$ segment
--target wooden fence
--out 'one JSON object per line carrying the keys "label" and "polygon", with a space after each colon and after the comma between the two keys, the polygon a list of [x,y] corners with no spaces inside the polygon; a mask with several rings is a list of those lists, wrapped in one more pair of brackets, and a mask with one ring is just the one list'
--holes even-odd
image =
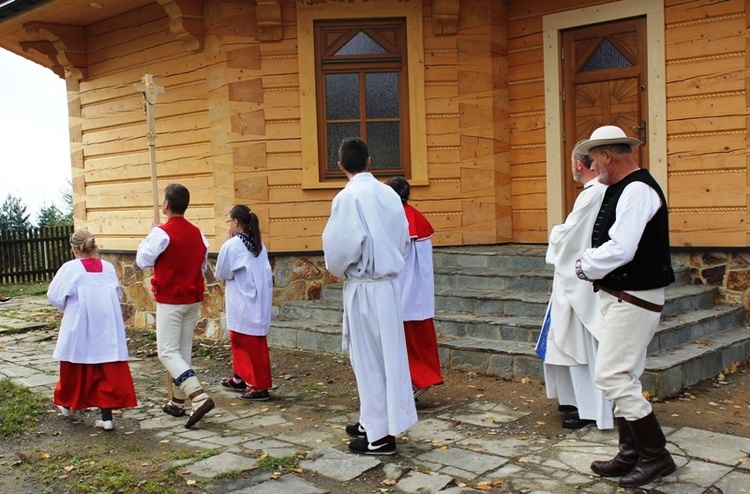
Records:
{"label": "wooden fence", "polygon": [[5,284],[34,282],[51,280],[57,270],[65,262],[73,258],[69,242],[69,238],[73,231],[73,226],[58,226],[60,227],[35,228],[20,230],[9,230],[0,232],[0,283]]}

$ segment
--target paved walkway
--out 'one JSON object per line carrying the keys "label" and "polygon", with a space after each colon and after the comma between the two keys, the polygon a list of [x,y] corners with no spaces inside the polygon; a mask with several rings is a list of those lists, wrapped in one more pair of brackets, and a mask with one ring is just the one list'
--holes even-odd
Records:
{"label": "paved walkway", "polygon": [[[333,409],[320,404],[320,419],[303,425],[295,412],[297,404],[280,389],[274,401],[249,405],[225,400],[192,430],[183,429],[182,424],[159,411],[164,388],[155,376],[163,375],[156,358],[131,361],[140,407],[125,411],[122,416],[162,440],[220,451],[215,456],[190,464],[188,479],[203,481],[205,490],[212,493],[212,479],[225,472],[251,471],[250,480],[221,485],[221,492],[231,494],[259,494],[264,493],[307,494],[330,492],[373,492],[358,488],[357,479],[364,475],[393,481],[395,492],[418,493],[452,493],[479,492],[491,488],[493,492],[550,493],[603,493],[626,492],[616,486],[616,480],[599,478],[591,473],[588,466],[593,459],[607,459],[616,452],[617,434],[589,428],[552,438],[529,437],[513,432],[513,422],[523,414],[498,403],[480,402],[420,412],[420,421],[399,439],[399,453],[391,457],[363,457],[347,453],[344,426],[357,418],[355,409]],[[639,492],[680,494],[705,493],[750,493],[750,439],[714,433],[694,428],[665,429],[678,469],[676,473],[642,488]],[[0,375],[50,397],[57,380],[57,363],[51,359],[54,332],[34,330],[49,308],[45,299],[26,297],[0,305]],[[301,451],[308,452],[300,464],[302,473],[288,473],[272,480],[271,473],[260,470],[256,459],[263,453],[280,458]],[[216,388],[208,389],[216,394],[223,392]]]}

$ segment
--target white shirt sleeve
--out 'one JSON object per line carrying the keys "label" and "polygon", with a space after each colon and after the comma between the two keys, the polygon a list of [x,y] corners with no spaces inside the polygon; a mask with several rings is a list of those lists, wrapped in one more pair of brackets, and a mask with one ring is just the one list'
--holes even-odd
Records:
{"label": "white shirt sleeve", "polygon": [[[153,227],[147,236],[139,245],[136,255],[136,264],[142,269],[152,268],[160,254],[165,251],[170,242],[170,238],[162,228]],[[204,260],[203,270],[205,271],[205,267],[206,261]],[[204,243],[208,244],[204,236]]]}
{"label": "white shirt sleeve", "polygon": [[610,240],[598,247],[586,249],[580,259],[582,272],[591,280],[598,280],[604,278],[607,274],[631,261],[634,257],[647,223],[651,220],[661,206],[661,201],[656,191],[644,182],[633,182],[625,187],[616,206],[616,221],[609,230]]}
{"label": "white shirt sleeve", "polygon": [[201,231],[201,235],[203,243],[206,248],[206,250],[202,264],[202,267],[201,269],[204,274],[207,268],[208,264],[207,260],[208,258],[209,243],[204,234]]}

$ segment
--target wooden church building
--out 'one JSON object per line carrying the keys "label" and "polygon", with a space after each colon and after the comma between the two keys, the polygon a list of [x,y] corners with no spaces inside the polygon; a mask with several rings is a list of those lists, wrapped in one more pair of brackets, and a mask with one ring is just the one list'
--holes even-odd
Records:
{"label": "wooden church building", "polygon": [[[412,184],[412,200],[436,228],[435,246],[546,244],[550,227],[563,221],[576,196],[569,163],[572,146],[602,124],[615,124],[643,142],[636,159],[656,177],[668,197],[672,245],[692,267],[696,280],[720,285],[725,296],[745,302],[750,281],[750,159],[747,152],[750,135],[750,6],[743,0],[12,0],[0,2],[0,46],[46,67],[67,81],[75,225],[92,230],[105,253],[118,262],[129,306],[129,323],[142,328],[150,324],[151,298],[142,272],[133,266],[134,251],[151,226],[153,203],[144,95],[135,88],[148,73],[163,90],[155,107],[157,190],[174,181],[188,186],[192,195],[187,217],[203,230],[215,254],[226,237],[225,217],[233,204],[246,203],[260,216],[264,240],[273,257],[278,300],[316,298],[328,278],[321,257],[321,233],[329,215],[331,200],[346,181],[336,166],[336,149],[342,137],[359,134],[370,144],[374,173],[383,179],[404,174]],[[215,283],[203,312],[208,322],[218,315],[223,300]]]}

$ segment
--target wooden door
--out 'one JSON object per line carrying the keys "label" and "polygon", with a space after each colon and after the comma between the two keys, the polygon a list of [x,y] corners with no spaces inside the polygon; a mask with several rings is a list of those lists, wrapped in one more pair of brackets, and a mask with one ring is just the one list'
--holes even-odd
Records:
{"label": "wooden door", "polygon": [[[570,211],[581,186],[572,179],[570,168],[570,157],[575,144],[580,140],[588,138],[594,129],[603,125],[616,125],[623,129],[627,135],[644,141],[646,136],[647,116],[647,64],[646,17],[640,17],[575,28],[563,31],[562,72],[564,133],[563,137],[564,145],[563,175],[565,179],[565,195],[566,213]],[[634,152],[635,159],[644,168],[648,168],[646,143]]]}

